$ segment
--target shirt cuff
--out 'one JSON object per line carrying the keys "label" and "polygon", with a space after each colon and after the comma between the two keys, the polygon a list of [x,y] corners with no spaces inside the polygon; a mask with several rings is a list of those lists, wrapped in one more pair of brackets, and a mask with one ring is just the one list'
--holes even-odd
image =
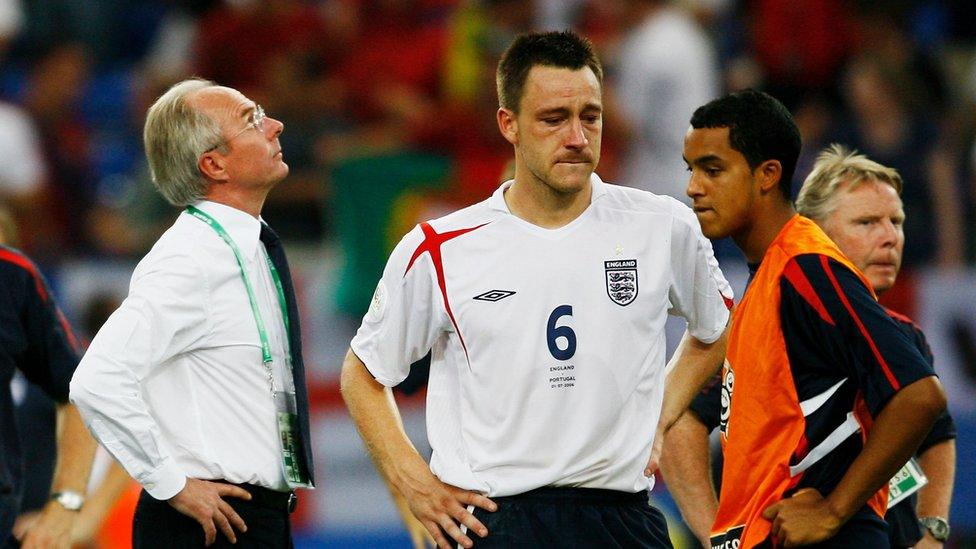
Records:
{"label": "shirt cuff", "polygon": [[172,459],[166,459],[162,465],[154,471],[145,475],[138,479],[149,495],[158,500],[168,500],[180,492],[184,487],[186,483],[186,476],[180,469]]}

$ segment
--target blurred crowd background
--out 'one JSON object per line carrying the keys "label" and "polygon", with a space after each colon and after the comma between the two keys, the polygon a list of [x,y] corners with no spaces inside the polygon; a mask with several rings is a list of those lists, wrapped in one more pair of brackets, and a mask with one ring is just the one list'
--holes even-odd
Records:
{"label": "blurred crowd background", "polygon": [[[124,297],[131,268],[178,213],[154,193],[144,161],[140,137],[146,109],[171,83],[195,74],[241,90],[286,125],[280,140],[291,174],[271,195],[263,215],[285,239],[294,264],[311,370],[317,458],[325,480],[300,508],[300,546],[373,546],[406,544],[391,503],[372,469],[337,394],[337,377],[342,357],[393,245],[417,222],[486,198],[504,177],[513,151],[497,131],[494,74],[497,59],[516,34],[532,29],[576,29],[594,40],[605,66],[605,122],[600,175],[606,180],[686,199],[682,141],[692,109],[725,92],[752,86],[770,92],[792,109],[803,134],[804,148],[794,185],[797,189],[822,146],[842,142],[899,171],[905,180],[906,244],[903,274],[885,304],[918,320],[928,335],[960,429],[959,458],[950,547],[976,547],[976,442],[976,206],[976,4],[968,0],[683,0],[131,0],[0,0],[0,202],[8,213],[0,228],[43,267],[72,322],[91,338],[98,311]],[[740,295],[744,278],[741,256],[728,242],[716,242],[716,251]],[[422,394],[404,400],[407,429],[425,449]],[[653,496],[669,508],[664,483]]]}

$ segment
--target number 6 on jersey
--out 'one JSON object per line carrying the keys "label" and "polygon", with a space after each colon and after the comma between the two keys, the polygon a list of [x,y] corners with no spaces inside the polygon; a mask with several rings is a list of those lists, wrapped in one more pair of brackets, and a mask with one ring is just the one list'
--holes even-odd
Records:
{"label": "number 6 on jersey", "polygon": [[[560,305],[553,310],[548,320],[547,327],[547,341],[549,350],[553,357],[559,360],[563,361],[571,359],[575,354],[577,343],[576,335],[572,328],[568,326],[556,326],[557,321],[564,316],[572,316],[573,310],[571,305]],[[565,348],[561,348],[556,341],[560,338],[566,338]]]}

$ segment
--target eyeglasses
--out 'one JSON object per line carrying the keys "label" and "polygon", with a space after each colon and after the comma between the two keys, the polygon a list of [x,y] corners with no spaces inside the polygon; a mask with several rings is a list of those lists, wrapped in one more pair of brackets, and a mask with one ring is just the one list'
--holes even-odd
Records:
{"label": "eyeglasses", "polygon": [[216,144],[205,151],[208,152],[215,150],[223,144],[227,144],[234,139],[241,135],[248,130],[252,128],[261,132],[265,132],[265,125],[266,115],[262,105],[255,105],[244,128],[243,128],[231,137],[226,139],[222,139],[220,143]]}
{"label": "eyeglasses", "polygon": [[250,116],[246,126],[226,141],[228,142],[234,139],[252,127],[260,132],[264,132],[264,124],[266,117],[265,111],[261,105],[256,105]]}

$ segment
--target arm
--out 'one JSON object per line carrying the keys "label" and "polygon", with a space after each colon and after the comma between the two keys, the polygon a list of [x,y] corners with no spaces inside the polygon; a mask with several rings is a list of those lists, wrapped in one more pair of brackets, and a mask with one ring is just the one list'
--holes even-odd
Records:
{"label": "arm", "polygon": [[102,326],[71,379],[70,396],[95,437],[149,494],[159,500],[167,500],[176,509],[200,523],[208,544],[215,540],[218,527],[231,542],[236,540],[234,528],[243,531],[246,525],[223,498],[228,496],[250,499],[250,494],[239,487],[189,478],[167,449],[169,445],[143,397],[142,381],[152,374],[154,369],[176,355],[195,350],[206,343],[212,328],[206,270],[186,250],[168,251],[164,250],[155,256],[149,255],[136,269],[128,297]]}
{"label": "arm", "polygon": [[714,487],[712,483],[708,428],[694,412],[686,411],[671,428],[665,440],[660,465],[668,485],[668,490],[674,497],[688,526],[704,547],[709,547],[710,530],[717,512],[718,502]]}
{"label": "arm", "polygon": [[904,388],[895,395],[878,416],[871,430],[864,448],[836,488],[826,499],[831,511],[845,522],[860,508],[869,497],[883,487],[898,470],[912,455],[946,405],[946,395],[936,377],[932,376],[918,381]]}
{"label": "arm", "polygon": [[[33,263],[24,256],[8,251],[8,258],[24,269],[19,293],[24,297],[20,316],[27,343],[22,359],[17,365],[31,383],[36,384],[58,403],[56,419],[57,453],[52,482],[52,492],[69,491],[84,495],[95,449],[95,442],[85,428],[75,407],[67,403],[69,381],[78,363],[79,347],[70,327],[56,304],[45,280]],[[48,501],[36,521],[27,528],[22,547],[69,547],[72,526],[78,511],[69,511],[56,501]]]}
{"label": "arm", "polygon": [[[57,458],[52,484],[52,493],[66,491],[84,494],[90,472],[96,446],[95,442],[86,429],[75,407],[69,404],[59,404],[57,412],[58,425]],[[25,549],[47,547],[70,547],[70,537],[78,512],[65,509],[61,504],[55,501],[49,501],[43,509],[38,519],[26,533],[22,545]]]}
{"label": "arm", "polygon": [[341,374],[341,391],[351,415],[378,470],[388,483],[403,495],[413,513],[427,529],[441,548],[447,549],[451,546],[444,533],[465,547],[472,547],[473,541],[460,531],[459,522],[482,537],[488,535],[487,529],[465,507],[471,504],[493,512],[497,506],[485,496],[445,484],[434,476],[405,433],[391,390],[375,380],[357,355],[350,350],[346,355]]}
{"label": "arm", "polygon": [[[948,521],[955,473],[957,428],[950,414],[946,410],[936,421],[934,426],[917,451],[916,456],[922,469],[928,479],[928,483],[919,490],[916,511],[917,517],[938,517]],[[934,365],[934,357],[923,332],[913,322],[906,325],[910,328],[917,347],[928,363]],[[938,549],[942,547],[942,542],[937,541],[927,529],[923,527],[923,539],[916,544],[917,549]]]}
{"label": "arm", "polygon": [[779,502],[766,509],[762,516],[773,523],[773,536],[784,542],[786,547],[817,542],[833,536],[845,522],[851,518],[875,492],[882,488],[904,463],[910,458],[946,405],[946,397],[941,385],[933,375],[906,386],[896,393],[875,420],[863,449],[847,471],[834,491],[825,498],[814,489],[802,490],[791,498]]}
{"label": "arm", "polygon": [[689,207],[672,200],[674,219],[671,228],[671,258],[673,271],[668,297],[670,304],[669,314],[682,316],[689,322],[685,332],[668,365],[662,408],[650,456],[644,474],[648,477],[656,471],[667,432],[683,413],[707,380],[714,375],[725,361],[728,333],[732,319],[733,297],[731,288],[724,277],[712,252],[710,241],[704,237],[697,219]]}
{"label": "arm", "polygon": [[[954,439],[948,439],[933,445],[920,454],[919,461],[923,471],[928,478],[928,483],[918,492],[917,516],[940,517],[948,520],[954,480],[956,449]],[[927,530],[923,528],[924,536],[916,547],[923,548],[937,548],[942,547],[942,543],[935,540]]]}
{"label": "arm", "polygon": [[85,504],[79,513],[72,532],[72,544],[91,544],[103,523],[119,498],[129,485],[134,482],[121,466],[113,460],[102,481],[86,500]]}
{"label": "arm", "polygon": [[383,478],[392,497],[409,536],[414,549],[425,549],[435,543],[432,537],[425,527],[413,514],[410,509],[409,504],[400,492],[393,486],[389,482],[385,476]]}
{"label": "arm", "polygon": [[727,341],[727,328],[713,343],[701,342],[686,332],[669,364],[661,415],[657,428],[651,455],[645,470],[645,476],[649,476],[657,470],[662,449],[669,430],[687,408],[695,395],[709,378],[713,376],[724,361]]}
{"label": "arm", "polygon": [[[412,513],[408,503],[401,493],[391,484],[386,476],[381,475],[388,489],[400,515],[409,536],[414,549],[424,549],[435,544],[434,540],[424,526]],[[431,358],[431,353],[429,352],[421,359],[411,364],[408,377],[395,388],[403,394],[410,395],[425,387],[428,381]]]}
{"label": "arm", "polygon": [[772,522],[772,535],[787,546],[817,542],[830,538],[888,482],[893,474],[912,456],[946,406],[946,396],[931,367],[915,343],[876,301],[864,280],[838,261],[814,253],[793,258],[781,278],[781,316],[784,335],[800,350],[808,344],[824,350],[824,360],[836,367],[835,373],[855,382],[866,412],[873,417],[863,446],[830,494],[824,494],[813,488],[805,489],[768,507],[762,515]]}

